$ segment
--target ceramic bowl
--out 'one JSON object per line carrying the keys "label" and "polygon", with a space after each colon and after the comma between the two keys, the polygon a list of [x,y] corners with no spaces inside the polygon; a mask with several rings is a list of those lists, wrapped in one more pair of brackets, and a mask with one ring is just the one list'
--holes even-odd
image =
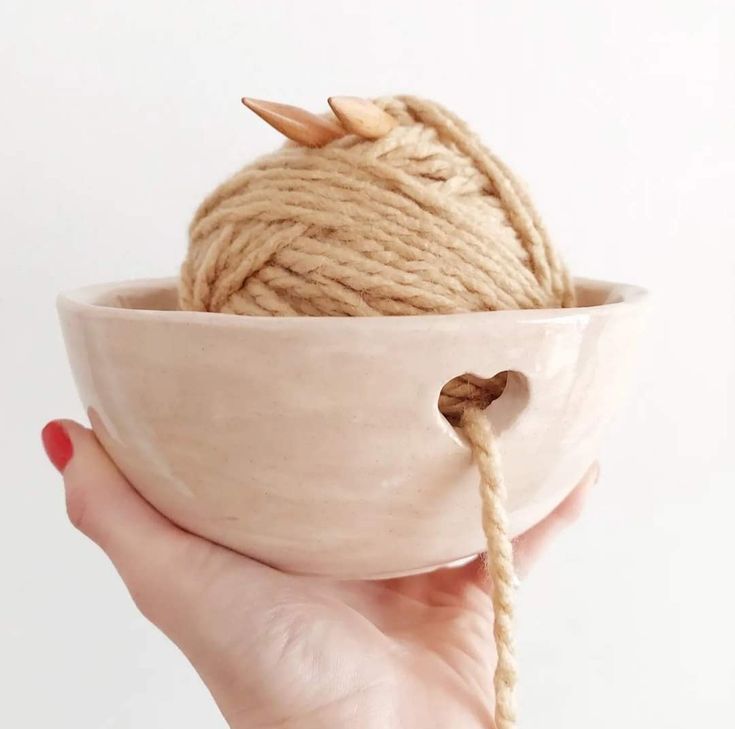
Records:
{"label": "ceramic bowl", "polygon": [[69,358],[78,389],[100,441],[120,469],[151,504],[181,527],[283,570],[338,577],[378,578],[426,571],[483,552],[477,471],[465,442],[438,411],[438,395],[445,382],[465,372],[488,378],[503,370],[511,372],[504,393],[487,411],[498,437],[508,489],[511,531],[519,534],[542,518],[570,491],[597,456],[602,431],[620,403],[634,366],[634,353],[646,297],[640,288],[601,281],[577,280],[579,308],[488,312],[452,315],[362,318],[267,318],[177,311],[174,279],[133,281],[85,288],[59,297],[59,310]]}

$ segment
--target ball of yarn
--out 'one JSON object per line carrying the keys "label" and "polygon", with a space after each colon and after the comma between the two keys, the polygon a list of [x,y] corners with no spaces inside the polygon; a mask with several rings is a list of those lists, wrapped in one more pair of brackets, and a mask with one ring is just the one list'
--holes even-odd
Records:
{"label": "ball of yarn", "polygon": [[[190,245],[181,273],[180,304],[183,309],[257,316],[384,316],[456,313],[506,309],[572,306],[575,298],[570,279],[521,183],[456,116],[434,102],[404,96],[379,99],[374,102],[399,122],[386,136],[372,142],[350,134],[317,149],[289,144],[245,167],[213,192],[200,206],[190,226]],[[516,677],[512,632],[514,578],[512,549],[505,510],[505,489],[497,446],[483,409],[504,390],[507,374],[501,373],[488,381],[466,373],[443,386],[438,407],[451,423],[462,427],[481,475],[482,521],[487,540],[497,648],[495,726],[501,729],[515,728],[514,690]]]}
{"label": "ball of yarn", "polygon": [[481,144],[460,119],[434,102],[407,97],[377,99],[376,103],[400,122],[386,137],[373,142],[351,135],[316,149],[289,144],[249,165],[219,187],[201,204],[191,224],[189,252],[182,269],[180,300],[183,309],[254,315],[283,316],[305,315],[354,316],[437,314],[505,309],[568,306],[574,299],[569,280],[525,191],[509,170]]}

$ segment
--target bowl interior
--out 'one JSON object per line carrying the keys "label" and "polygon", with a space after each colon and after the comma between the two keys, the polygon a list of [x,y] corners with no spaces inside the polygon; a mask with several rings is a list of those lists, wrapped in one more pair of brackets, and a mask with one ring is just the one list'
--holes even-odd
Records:
{"label": "bowl interior", "polygon": [[[133,310],[156,311],[179,311],[176,279],[161,279],[139,282],[128,282],[105,287],[100,287],[89,296],[86,303],[104,307]],[[583,308],[618,303],[625,298],[625,287],[607,282],[582,279],[576,279],[577,308]]]}

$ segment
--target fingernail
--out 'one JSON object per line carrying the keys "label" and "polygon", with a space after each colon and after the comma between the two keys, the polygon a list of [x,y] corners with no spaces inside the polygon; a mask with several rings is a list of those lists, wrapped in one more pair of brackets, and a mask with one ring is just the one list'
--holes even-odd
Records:
{"label": "fingernail", "polygon": [[42,429],[42,439],[43,445],[49,459],[59,472],[63,472],[73,455],[73,446],[71,440],[62,424],[57,421],[51,421]]}

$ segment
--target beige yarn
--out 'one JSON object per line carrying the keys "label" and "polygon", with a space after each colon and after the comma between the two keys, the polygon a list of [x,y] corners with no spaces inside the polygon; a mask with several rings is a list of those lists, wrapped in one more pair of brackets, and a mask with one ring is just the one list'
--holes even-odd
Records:
{"label": "beige yarn", "polygon": [[[214,191],[200,206],[191,224],[189,251],[181,270],[180,304],[183,309],[261,316],[367,316],[441,314],[504,309],[570,306],[575,302],[570,279],[523,187],[506,166],[485,148],[461,120],[435,102],[404,96],[376,100],[400,124],[383,138],[370,142],[352,134],[316,149],[290,144],[244,168]],[[468,375],[456,378],[441,391],[439,407],[448,419],[464,431],[481,474],[482,520],[488,543],[488,571],[491,577],[498,660],[495,677],[497,729],[511,729],[515,724],[514,690],[516,678],[512,631],[514,576],[499,455],[484,408],[503,391],[505,374],[487,381]]]}

